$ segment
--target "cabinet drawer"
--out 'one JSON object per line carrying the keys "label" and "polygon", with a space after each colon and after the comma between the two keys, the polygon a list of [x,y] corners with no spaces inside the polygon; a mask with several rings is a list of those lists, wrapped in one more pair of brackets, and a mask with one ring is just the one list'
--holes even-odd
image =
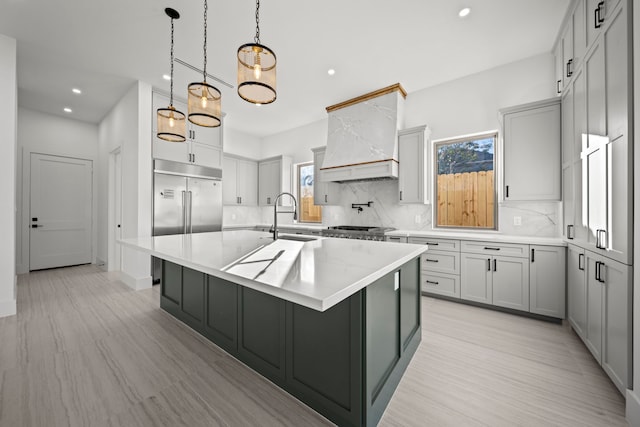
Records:
{"label": "cabinet drawer", "polygon": [[460,298],[460,276],[440,273],[429,273],[423,271],[421,275],[421,290],[428,293],[442,295],[451,297]]}
{"label": "cabinet drawer", "polygon": [[461,248],[461,252],[474,253],[493,256],[494,255],[528,258],[529,256],[529,245],[523,244],[514,244],[500,243],[486,242],[466,241],[462,241]]}
{"label": "cabinet drawer", "polygon": [[400,243],[407,243],[407,238],[402,236],[386,236],[386,241]]}
{"label": "cabinet drawer", "polygon": [[434,251],[429,250],[421,256],[422,268],[423,271],[432,272],[437,272],[453,274],[460,274],[460,254],[455,252]]}
{"label": "cabinet drawer", "polygon": [[408,237],[408,243],[428,245],[430,249],[441,251],[460,252],[460,240],[453,240],[436,238],[422,237]]}

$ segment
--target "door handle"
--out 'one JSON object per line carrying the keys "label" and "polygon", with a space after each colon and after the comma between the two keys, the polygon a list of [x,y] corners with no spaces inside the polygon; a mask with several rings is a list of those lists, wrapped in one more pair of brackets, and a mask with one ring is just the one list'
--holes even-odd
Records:
{"label": "door handle", "polygon": [[39,221],[38,220],[38,218],[36,217],[32,217],[32,221],[35,222]]}
{"label": "door handle", "polygon": [[569,59],[566,66],[566,77],[571,77],[573,73],[571,69],[571,64],[572,66],[573,59]]}
{"label": "door handle", "polygon": [[182,208],[183,228],[183,234],[187,234],[187,229],[186,210],[186,191],[182,190]]}
{"label": "door handle", "polygon": [[242,199],[240,195],[238,198],[239,200],[239,204],[242,204]]}
{"label": "door handle", "polygon": [[597,261],[595,265],[595,278],[598,282],[603,283],[605,283],[605,281],[602,277],[602,271],[601,267],[605,265],[603,262]]}
{"label": "door handle", "polygon": [[188,206],[187,227],[187,231],[189,234],[192,233],[192,217],[191,219],[192,213],[192,193],[191,191],[187,191]]}

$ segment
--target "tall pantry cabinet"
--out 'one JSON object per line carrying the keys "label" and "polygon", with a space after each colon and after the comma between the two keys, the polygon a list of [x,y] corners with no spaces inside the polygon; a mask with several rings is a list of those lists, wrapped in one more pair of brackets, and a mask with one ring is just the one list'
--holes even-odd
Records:
{"label": "tall pantry cabinet", "polygon": [[621,392],[631,387],[631,311],[633,246],[633,195],[632,191],[633,163],[632,131],[629,115],[632,110],[630,57],[631,23],[631,0],[581,0],[574,3],[556,46],[556,71],[563,70],[561,82],[562,110],[563,159],[562,164],[563,188],[563,237],[570,243],[567,264],[569,322]]}

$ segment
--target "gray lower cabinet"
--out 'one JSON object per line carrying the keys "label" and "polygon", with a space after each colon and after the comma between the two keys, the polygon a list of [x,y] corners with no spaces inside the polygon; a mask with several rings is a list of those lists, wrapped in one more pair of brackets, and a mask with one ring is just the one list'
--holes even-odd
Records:
{"label": "gray lower cabinet", "polygon": [[473,254],[463,253],[461,256],[461,298],[465,300],[489,304],[493,303],[492,284],[492,268],[491,257],[479,254]]}
{"label": "gray lower cabinet", "polygon": [[530,259],[529,292],[530,312],[547,316],[564,319],[566,310],[565,272],[566,268],[565,251],[564,247],[550,246],[530,245]]}
{"label": "gray lower cabinet", "polygon": [[585,270],[585,250],[579,247],[569,244],[567,252],[567,291],[568,321],[576,333],[584,340],[586,335],[587,311],[587,295]]}
{"label": "gray lower cabinet", "polygon": [[378,423],[421,339],[420,261],[416,258],[395,271],[386,275],[347,299],[322,313],[164,260],[160,307],[187,324],[219,346],[338,425],[351,426],[373,426]]}

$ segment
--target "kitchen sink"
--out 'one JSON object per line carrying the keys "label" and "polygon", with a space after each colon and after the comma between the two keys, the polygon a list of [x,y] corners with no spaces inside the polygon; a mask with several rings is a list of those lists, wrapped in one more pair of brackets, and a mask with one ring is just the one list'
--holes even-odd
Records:
{"label": "kitchen sink", "polygon": [[289,240],[293,241],[306,242],[317,240],[317,237],[313,237],[297,235],[280,235],[277,239]]}

